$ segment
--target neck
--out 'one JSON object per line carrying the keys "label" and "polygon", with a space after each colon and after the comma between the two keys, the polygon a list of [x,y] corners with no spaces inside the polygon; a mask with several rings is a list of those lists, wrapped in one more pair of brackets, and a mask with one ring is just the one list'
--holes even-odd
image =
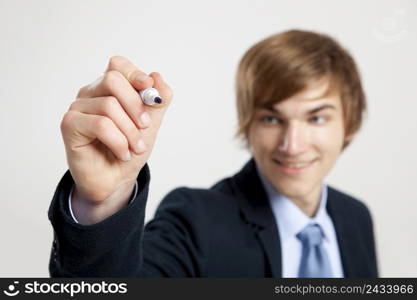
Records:
{"label": "neck", "polygon": [[321,194],[321,186],[320,186],[313,191],[309,194],[309,195],[301,197],[289,197],[288,199],[292,201],[295,205],[301,209],[304,213],[305,214],[310,217],[314,217],[316,214],[318,210],[320,204]]}

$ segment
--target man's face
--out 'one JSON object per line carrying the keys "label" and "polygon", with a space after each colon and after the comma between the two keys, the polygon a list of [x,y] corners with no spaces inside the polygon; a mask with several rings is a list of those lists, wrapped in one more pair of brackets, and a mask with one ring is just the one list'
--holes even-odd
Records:
{"label": "man's face", "polygon": [[323,178],[331,169],[340,154],[346,139],[345,135],[342,105],[340,97],[336,92],[325,96],[328,86],[328,81],[313,81],[304,91],[268,108],[260,108],[255,111],[254,119],[250,125],[248,135],[249,146],[258,167],[271,184],[282,194],[291,199],[297,199],[310,202],[312,196],[318,196]]}

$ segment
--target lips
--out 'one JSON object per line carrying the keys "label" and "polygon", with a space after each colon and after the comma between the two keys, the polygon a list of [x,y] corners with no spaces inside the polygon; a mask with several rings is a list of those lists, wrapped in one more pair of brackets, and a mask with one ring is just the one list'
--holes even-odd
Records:
{"label": "lips", "polygon": [[298,174],[306,171],[307,170],[315,163],[316,159],[308,161],[295,161],[281,160],[273,159],[273,160],[282,171],[289,174]]}
{"label": "lips", "polygon": [[278,163],[291,168],[302,168],[310,164],[310,162],[291,162],[281,161],[277,161]]}

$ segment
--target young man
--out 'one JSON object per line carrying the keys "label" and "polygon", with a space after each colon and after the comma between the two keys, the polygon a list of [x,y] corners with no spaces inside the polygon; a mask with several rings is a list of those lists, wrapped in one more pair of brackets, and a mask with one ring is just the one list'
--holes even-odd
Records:
{"label": "young man", "polygon": [[[144,74],[123,57],[111,58],[106,74],[94,83],[82,88],[61,123],[70,172],[66,173],[57,187],[49,212],[55,235],[50,263],[51,276],[87,276],[110,277],[118,276],[209,277],[377,277],[377,269],[372,221],[367,208],[359,201],[324,184],[323,179],[360,127],[366,104],[357,68],[351,56],[336,42],[327,36],[311,32],[293,30],[272,36],[254,45],[242,58],[237,75],[237,106],[239,121],[238,135],[243,137],[253,157],[236,175],[222,180],[209,189],[179,188],[169,193],[162,201],[153,220],[144,227],[144,216],[150,177],[147,162],[163,115],[172,97],[172,92],[159,73]],[[158,89],[165,103],[157,107],[144,107],[135,91],[151,86]]]}

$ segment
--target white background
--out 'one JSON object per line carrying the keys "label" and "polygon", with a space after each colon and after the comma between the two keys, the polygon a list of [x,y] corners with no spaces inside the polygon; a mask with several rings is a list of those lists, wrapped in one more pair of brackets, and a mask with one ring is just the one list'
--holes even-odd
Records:
{"label": "white background", "polygon": [[218,1],[14,1],[0,0],[0,130],[1,134],[0,177],[1,190],[0,211],[0,277],[48,276],[48,262],[52,238],[52,228],[47,218],[47,212],[55,187],[67,168],[65,154],[59,127],[61,119],[80,88],[101,75],[109,57],[116,54],[126,56],[146,72],[159,71],[173,88],[175,97],[166,117],[150,161],[152,179],[147,214],[148,221],[162,197],[173,188],[181,185],[208,187],[218,180],[239,170],[250,156],[233,137],[236,127],[234,95],[234,79],[237,63],[248,47],[270,34],[293,28],[321,31],[332,35],[351,51],[361,70],[369,105],[369,115],[359,136],[341,157],[326,182],[361,199],[369,206],[374,217],[381,276],[417,276],[417,172],[417,94],[416,90],[417,48],[417,1]]}

